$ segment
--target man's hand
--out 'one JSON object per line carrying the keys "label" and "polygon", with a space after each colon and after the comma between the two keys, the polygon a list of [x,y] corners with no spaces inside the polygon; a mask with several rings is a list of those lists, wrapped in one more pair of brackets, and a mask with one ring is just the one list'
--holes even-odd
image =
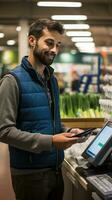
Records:
{"label": "man's hand", "polygon": [[[76,129],[72,129],[71,128],[70,133],[74,134],[73,138],[75,136],[76,138],[78,134],[84,131],[85,130],[77,128]],[[81,139],[77,141],[79,142],[77,143],[82,143],[86,141],[89,137],[89,135],[85,137],[77,137]]]}
{"label": "man's hand", "polygon": [[53,135],[52,140],[54,146],[58,149],[65,149],[70,147],[74,144],[78,142],[81,142],[81,138],[75,137],[74,138],[74,133],[69,132],[65,132],[67,133],[64,133]]}

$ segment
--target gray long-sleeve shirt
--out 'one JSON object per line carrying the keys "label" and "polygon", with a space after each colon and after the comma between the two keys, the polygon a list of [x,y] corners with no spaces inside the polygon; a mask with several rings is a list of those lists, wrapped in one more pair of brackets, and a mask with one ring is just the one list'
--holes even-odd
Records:
{"label": "gray long-sleeve shirt", "polygon": [[52,147],[52,136],[50,135],[44,135],[40,133],[36,134],[32,134],[28,132],[20,130],[16,128],[16,121],[18,109],[19,101],[19,89],[15,78],[10,74],[9,74],[5,76],[4,77],[4,78],[0,80],[0,141],[11,145],[18,148],[32,152],[38,153],[45,150],[50,151]]}

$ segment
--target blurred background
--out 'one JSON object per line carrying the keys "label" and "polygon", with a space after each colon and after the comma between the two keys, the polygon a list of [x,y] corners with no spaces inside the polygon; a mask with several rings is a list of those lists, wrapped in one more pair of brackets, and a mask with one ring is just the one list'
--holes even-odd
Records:
{"label": "blurred background", "polygon": [[[49,17],[55,20],[58,20],[62,23],[65,30],[65,34],[62,47],[52,66],[54,68],[58,81],[60,92],[60,109],[63,120],[68,127],[73,126],[82,128],[101,127],[104,122],[104,119],[112,119],[112,0],[91,0],[69,1],[65,0],[61,2],[60,0],[54,1],[22,0],[0,0],[0,78],[10,70],[19,64],[23,56],[28,54],[28,45],[27,36],[29,25],[38,17]],[[0,200],[15,200],[14,194],[12,189],[9,165],[9,161],[8,146],[4,144],[0,143],[0,164],[1,168],[0,175],[0,183],[1,187],[0,192]],[[8,177],[5,180],[4,177]]]}

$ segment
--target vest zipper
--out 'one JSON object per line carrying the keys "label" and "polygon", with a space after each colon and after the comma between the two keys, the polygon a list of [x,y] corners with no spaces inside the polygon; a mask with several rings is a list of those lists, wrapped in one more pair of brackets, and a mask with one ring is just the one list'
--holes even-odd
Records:
{"label": "vest zipper", "polygon": [[[54,95],[53,95],[52,95],[54,106],[54,112],[53,113],[54,115],[52,119],[51,106],[49,100],[47,86],[44,86],[46,85],[42,82],[41,82],[43,86],[45,92],[47,96],[49,106],[50,110],[52,123],[53,129],[53,136],[55,133],[55,102]],[[56,174],[58,174],[59,158],[59,152],[56,148]],[[50,82],[51,86],[51,90],[53,91],[52,86],[51,80]],[[53,94],[53,92],[51,93]]]}
{"label": "vest zipper", "polygon": [[[53,99],[53,102],[54,102],[54,112],[53,112],[54,116],[52,121],[53,121],[53,130],[54,130],[53,136],[55,134],[55,126],[57,125],[55,124],[55,98],[54,98],[54,95],[53,92],[52,92],[53,95],[52,96]],[[56,149],[56,174],[58,174],[58,165],[59,165],[59,151]],[[54,90],[52,89],[52,83],[51,83],[51,89],[52,89],[52,91]],[[51,82],[51,81],[50,81]]]}

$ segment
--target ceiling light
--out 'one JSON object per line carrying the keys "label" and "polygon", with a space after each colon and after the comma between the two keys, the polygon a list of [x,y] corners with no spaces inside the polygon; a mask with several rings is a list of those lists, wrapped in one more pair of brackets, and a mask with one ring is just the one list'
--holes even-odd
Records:
{"label": "ceiling light", "polygon": [[85,15],[54,15],[50,17],[54,20],[86,20],[87,18],[87,16]]}
{"label": "ceiling light", "polygon": [[89,29],[89,25],[87,24],[64,24],[63,27],[65,29]]}
{"label": "ceiling light", "polygon": [[82,43],[78,42],[74,44],[76,45],[74,46],[87,48],[91,47],[95,47],[95,43],[93,42],[88,42]]}
{"label": "ceiling light", "polygon": [[87,52],[91,52],[95,51],[95,46],[90,47],[92,46],[82,47],[79,46],[78,48],[80,51]]}
{"label": "ceiling light", "polygon": [[17,26],[16,29],[16,31],[20,32],[21,30],[21,26]]}
{"label": "ceiling light", "polygon": [[79,50],[81,52],[85,52],[88,53],[86,52],[90,53],[94,53],[95,51],[95,43],[93,42],[87,42],[85,43],[75,43],[75,45]]}
{"label": "ceiling light", "polygon": [[7,43],[7,45],[14,45],[15,44],[15,40],[8,40]]}
{"label": "ceiling light", "polygon": [[55,2],[49,1],[39,1],[38,3],[37,1],[37,6],[50,7],[81,7],[82,5],[82,3],[80,2],[57,2],[53,1]]}
{"label": "ceiling light", "polygon": [[68,36],[91,36],[91,32],[87,31],[67,31],[66,34]]}
{"label": "ceiling light", "polygon": [[93,42],[93,38],[91,37],[73,37],[71,40],[74,42]]}
{"label": "ceiling light", "polygon": [[95,48],[89,49],[91,48],[85,49],[80,49],[79,47],[79,51],[85,53],[95,53],[96,52]]}
{"label": "ceiling light", "polygon": [[0,32],[0,38],[2,38],[6,35],[4,33]]}

